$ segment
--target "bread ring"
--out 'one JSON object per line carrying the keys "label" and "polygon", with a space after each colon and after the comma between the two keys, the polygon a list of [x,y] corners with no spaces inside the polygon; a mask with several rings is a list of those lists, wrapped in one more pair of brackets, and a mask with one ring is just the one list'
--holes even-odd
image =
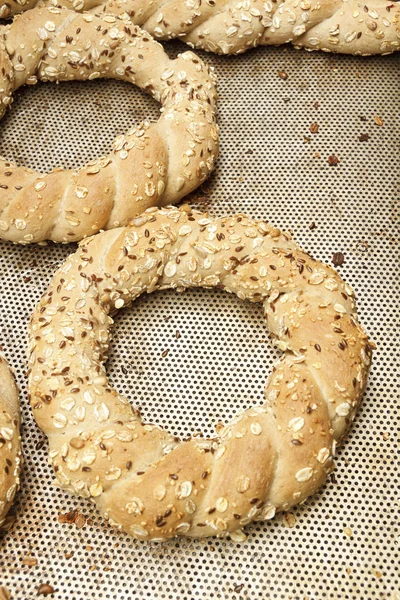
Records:
{"label": "bread ring", "polygon": [[[359,0],[216,0],[210,1],[194,0],[187,2],[174,0],[45,0],[47,4],[63,5],[79,10],[129,15],[132,21],[145,29],[156,38],[164,40],[179,38],[194,47],[221,54],[241,53],[252,47],[260,45],[278,45],[290,42],[297,48],[358,55],[387,54],[400,49],[400,9],[395,2],[384,0],[370,0],[367,5]],[[37,0],[8,0],[0,6],[0,14],[6,17],[30,8],[36,4]]]}
{"label": "bread ring", "polygon": [[151,93],[162,105],[161,116],[157,123],[143,123],[115,140],[112,153],[76,170],[57,169],[45,175],[0,159],[0,237],[16,242],[27,243],[49,239],[59,242],[77,241],[98,231],[128,224],[132,218],[147,208],[176,202],[203,182],[213,169],[218,150],[218,132],[216,124],[216,92],[214,75],[193,52],[186,52],[174,60],[169,59],[161,45],[123,16],[80,14],[66,9],[50,8],[37,8],[16,18],[13,23],[0,29],[0,107],[0,117],[10,102],[13,91],[25,83],[33,84],[39,81],[84,80],[105,77],[129,81]]}
{"label": "bread ring", "polygon": [[[171,208],[150,209],[136,219],[131,227],[104,232],[85,241],[58,271],[33,314],[30,326],[29,383],[30,400],[38,425],[50,438],[50,459],[61,487],[81,496],[93,498],[110,523],[140,539],[162,540],[181,534],[195,537],[228,534],[239,541],[244,535],[238,530],[254,519],[270,519],[276,513],[302,501],[319,488],[333,467],[333,451],[352,421],[366,385],[372,347],[358,322],[353,293],[333,269],[309,257],[289,236],[264,222],[253,221],[242,215],[212,220],[208,215]],[[265,405],[245,411],[221,430],[215,439],[193,438],[182,442],[157,426],[142,423],[139,414],[108,383],[105,367],[110,341],[111,312],[128,305],[142,293],[172,288],[217,287],[236,294],[240,299],[263,303],[271,334],[285,355],[275,366],[265,389]]]}
{"label": "bread ring", "polygon": [[0,528],[4,523],[6,515],[13,501],[20,484],[20,472],[22,461],[22,457],[20,433],[19,398],[18,390],[15,383],[14,378],[8,366],[4,357],[0,354]]}

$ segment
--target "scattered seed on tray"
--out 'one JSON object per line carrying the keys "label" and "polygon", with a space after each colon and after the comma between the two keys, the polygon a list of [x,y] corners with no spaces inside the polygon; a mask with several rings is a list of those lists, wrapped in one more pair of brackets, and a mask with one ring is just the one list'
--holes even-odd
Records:
{"label": "scattered seed on tray", "polygon": [[86,523],[86,517],[82,514],[78,514],[75,519],[74,522],[76,526],[78,529],[82,529]]}
{"label": "scattered seed on tray", "polygon": [[47,584],[40,584],[38,587],[38,594],[46,596],[54,593],[57,591],[51,585]]}
{"label": "scattered seed on tray", "polygon": [[343,265],[343,264],[345,261],[345,257],[343,253],[341,252],[335,252],[332,257],[332,263],[333,263],[335,267]]}
{"label": "scattered seed on tray", "polygon": [[379,579],[382,577],[382,572],[371,567],[370,570],[373,576]]}
{"label": "scattered seed on tray", "polygon": [[350,527],[345,527],[344,529],[344,533],[349,537],[350,537],[354,534],[353,533]]}
{"label": "scattered seed on tray", "polygon": [[36,566],[38,562],[37,559],[31,556],[27,556],[22,559],[22,563],[27,566],[31,567]]}
{"label": "scattered seed on tray", "polygon": [[288,513],[284,513],[282,517],[282,521],[284,526],[290,528],[294,527],[296,524],[296,518],[294,514],[289,512]]}

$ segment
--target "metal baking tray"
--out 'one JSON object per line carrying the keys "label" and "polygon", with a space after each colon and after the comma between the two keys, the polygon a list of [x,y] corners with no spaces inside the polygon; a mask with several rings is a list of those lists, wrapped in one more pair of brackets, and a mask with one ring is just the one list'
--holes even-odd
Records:
{"label": "metal baking tray", "polygon": [[[341,274],[356,290],[361,321],[377,345],[367,391],[356,420],[338,456],[336,470],[322,490],[288,515],[247,527],[247,540],[240,544],[211,537],[201,541],[182,538],[161,544],[136,541],[111,529],[88,501],[77,499],[55,488],[47,457],[47,441],[34,422],[27,402],[25,377],[26,327],[30,314],[56,268],[75,247],[50,244],[21,247],[0,242],[0,338],[6,355],[15,369],[21,392],[25,462],[21,491],[0,540],[0,583],[18,600],[36,599],[40,584],[53,586],[55,599],[253,600],[372,599],[400,599],[396,521],[398,490],[395,456],[398,396],[399,242],[396,228],[400,180],[400,101],[399,56],[360,58],[306,52],[282,47],[258,49],[237,57],[200,56],[215,67],[219,82],[219,122],[221,129],[221,154],[215,174],[189,200],[216,216],[241,211],[293,231],[297,240],[318,259],[337,264]],[[117,317],[109,371],[114,385],[140,407],[146,419],[158,422],[180,436],[199,431],[211,435],[218,421],[227,421],[239,410],[261,402],[265,379],[277,355],[270,345],[261,309],[217,291],[193,290],[180,295],[171,291],[144,297]],[[41,84],[18,92],[12,109],[0,124],[0,155],[45,171],[55,166],[77,166],[109,150],[113,138],[144,118],[157,118],[158,104],[130,85],[114,81],[94,81],[85,83]],[[186,47],[170,43],[166,50],[173,55]]]}

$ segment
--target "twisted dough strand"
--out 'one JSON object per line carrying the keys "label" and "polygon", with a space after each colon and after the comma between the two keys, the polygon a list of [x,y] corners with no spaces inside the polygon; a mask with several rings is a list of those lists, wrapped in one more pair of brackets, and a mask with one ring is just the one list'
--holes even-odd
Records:
{"label": "twisted dough strand", "polygon": [[50,239],[61,242],[76,241],[97,231],[128,224],[133,217],[149,207],[174,203],[197,187],[213,169],[218,150],[218,134],[215,117],[216,95],[214,76],[202,61],[190,51],[171,61],[161,46],[126,18],[109,15],[95,16],[57,8],[37,8],[16,18],[13,23],[1,29],[0,54],[0,117],[11,100],[12,92],[25,83],[34,84],[38,81],[65,81],[75,79],[113,78],[131,82],[151,93],[162,104],[161,117],[157,123],[143,123],[115,140],[111,154],[96,160],[77,170],[57,169],[45,176],[0,158],[0,237],[16,242],[27,243]]}
{"label": "twisted dough strand", "polygon": [[[335,448],[352,421],[365,388],[372,349],[358,322],[353,292],[333,269],[311,258],[292,241],[289,235],[263,222],[253,221],[242,215],[213,220],[203,214],[171,208],[150,209],[136,219],[132,227],[104,232],[82,243],[78,251],[60,268],[33,314],[30,327],[29,386],[31,404],[39,427],[49,436],[50,456],[60,485],[76,494],[94,499],[113,525],[141,539],[165,539],[181,534],[192,536],[225,535],[229,532],[234,539],[242,539],[241,528],[253,519],[268,519],[305,499],[321,485],[332,468]],[[108,383],[105,366],[110,343],[111,314],[143,293],[172,288],[179,290],[198,287],[219,287],[245,300],[263,303],[269,329],[284,357],[276,364],[265,389],[265,405],[245,411],[222,429],[215,439],[194,438],[182,442],[155,425],[143,424],[138,413]]]}
{"label": "twisted dough strand", "polygon": [[[64,5],[74,9],[128,15],[133,22],[141,26],[158,39],[166,40],[179,37],[192,46],[213,52],[227,54],[240,53],[258,45],[276,45],[291,42],[298,48],[331,52],[366,55],[390,53],[400,49],[400,8],[394,2],[383,0],[370,0],[366,2],[357,0],[145,0],[45,0],[56,5]],[[35,6],[36,0],[8,0],[0,11],[6,17]]]}
{"label": "twisted dough strand", "polygon": [[20,433],[20,422],[19,399],[18,391],[12,374],[2,354],[0,354],[0,529],[4,523],[6,515],[14,499],[16,493],[20,485],[20,471],[22,463],[22,457]]}

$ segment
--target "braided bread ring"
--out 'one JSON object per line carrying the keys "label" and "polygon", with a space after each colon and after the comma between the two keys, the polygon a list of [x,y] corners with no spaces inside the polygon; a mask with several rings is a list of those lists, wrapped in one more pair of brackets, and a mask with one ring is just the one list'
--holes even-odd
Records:
{"label": "braided bread ring", "polygon": [[148,91],[163,105],[158,123],[144,123],[115,140],[111,154],[94,161],[79,170],[57,169],[46,175],[0,160],[0,237],[16,242],[27,243],[49,239],[59,242],[69,242],[79,240],[100,230],[129,224],[130,219],[149,207],[175,203],[202,183],[213,169],[218,150],[218,132],[216,124],[216,93],[214,76],[202,61],[191,52],[186,52],[174,60],[169,59],[160,45],[124,17],[97,16],[56,8],[37,8],[20,16],[11,24],[1,30],[0,59],[0,83],[1,115],[11,100],[12,92],[25,83],[106,77],[129,81]]}
{"label": "braided bread ring", "polygon": [[[138,538],[163,540],[177,535],[202,536],[230,534],[235,540],[244,537],[238,530],[253,519],[265,519],[304,500],[321,486],[333,466],[334,449],[353,419],[365,387],[371,358],[371,347],[358,322],[353,293],[333,269],[311,258],[292,241],[289,235],[265,223],[253,221],[241,215],[213,220],[204,215],[171,208],[146,210],[131,227],[104,232],[83,242],[77,252],[59,269],[32,316],[30,330],[29,383],[30,401],[39,427],[49,436],[50,458],[61,486],[81,496],[93,498],[110,523]],[[264,406],[246,411],[221,430],[218,438],[180,441],[157,426],[142,423],[139,414],[109,384],[104,366],[110,342],[111,312],[129,304],[143,292],[173,288],[199,287],[217,287],[236,294],[240,299],[263,303],[271,334],[285,355],[273,370],[266,387]]]}
{"label": "braided bread ring", "polygon": [[[192,46],[216,53],[229,54],[240,53],[258,45],[277,45],[290,42],[297,48],[358,55],[387,54],[400,49],[400,9],[395,3],[384,0],[369,0],[368,5],[358,0],[216,0],[211,1],[193,0],[185,2],[177,0],[47,0],[46,3],[67,6],[76,10],[90,10],[97,13],[101,9],[106,13],[127,14],[133,22],[144,28],[156,38],[166,40],[179,37]],[[37,0],[7,0],[0,9],[2,16],[10,16],[34,6]]]}
{"label": "braided bread ring", "polygon": [[0,528],[4,523],[6,515],[13,501],[20,484],[20,470],[22,462],[21,440],[20,437],[19,394],[12,374],[3,356],[0,353]]}

